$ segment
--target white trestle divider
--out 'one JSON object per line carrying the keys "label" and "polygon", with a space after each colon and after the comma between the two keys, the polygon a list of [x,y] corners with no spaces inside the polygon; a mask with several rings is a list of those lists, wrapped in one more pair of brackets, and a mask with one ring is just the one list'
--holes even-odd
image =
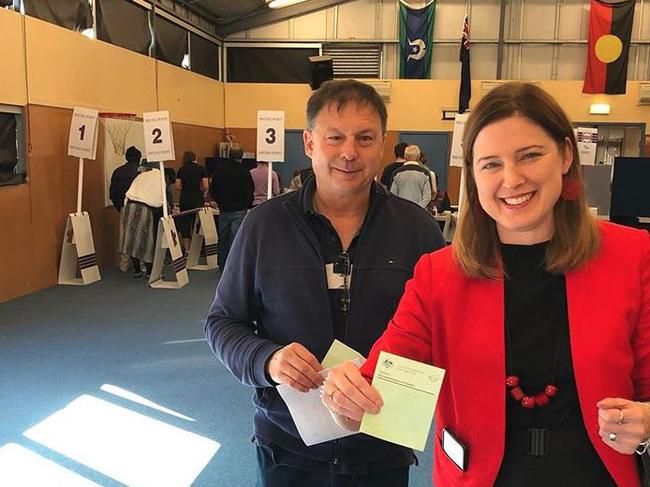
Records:
{"label": "white trestle divider", "polygon": [[[182,252],[180,238],[175,227],[174,219],[168,213],[166,195],[166,185],[164,173],[164,160],[175,160],[172,129],[168,111],[143,113],[143,126],[146,152],[148,161],[159,161],[163,207],[163,216],[159,223],[152,271],[148,283],[151,288],[179,289],[189,282],[185,259]],[[165,264],[172,265],[169,273],[164,272]],[[172,279],[165,279],[172,275]]]}
{"label": "white trestle divider", "polygon": [[98,110],[76,107],[73,113],[69,135],[68,155],[79,158],[77,197],[77,206],[76,213],[70,213],[67,218],[60,262],[58,280],[58,284],[75,285],[86,285],[97,281],[101,279],[97,261],[89,216],[87,212],[82,212],[82,205],[84,158],[95,159],[96,153],[98,121]]}
{"label": "white trestle divider", "polygon": [[205,207],[198,210],[196,214],[187,261],[187,268],[193,270],[209,270],[217,268],[217,252],[218,238],[212,209]]}

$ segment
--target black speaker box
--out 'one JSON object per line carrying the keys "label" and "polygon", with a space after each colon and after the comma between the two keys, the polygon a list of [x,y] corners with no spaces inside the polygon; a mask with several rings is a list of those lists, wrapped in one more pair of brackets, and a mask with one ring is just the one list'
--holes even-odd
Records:
{"label": "black speaker box", "polygon": [[310,74],[310,85],[313,90],[317,90],[323,82],[333,79],[333,62],[331,56],[309,56]]}

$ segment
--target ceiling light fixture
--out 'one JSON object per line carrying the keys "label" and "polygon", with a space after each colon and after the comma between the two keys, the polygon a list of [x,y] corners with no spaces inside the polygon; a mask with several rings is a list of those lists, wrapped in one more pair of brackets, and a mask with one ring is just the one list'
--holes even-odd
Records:
{"label": "ceiling light fixture", "polygon": [[590,104],[590,108],[589,113],[592,114],[602,115],[606,115],[610,114],[611,110],[611,108],[610,104],[606,103],[598,103],[594,104]]}
{"label": "ceiling light fixture", "polygon": [[267,3],[269,8],[280,8],[299,3],[306,1],[304,0],[272,0]]}

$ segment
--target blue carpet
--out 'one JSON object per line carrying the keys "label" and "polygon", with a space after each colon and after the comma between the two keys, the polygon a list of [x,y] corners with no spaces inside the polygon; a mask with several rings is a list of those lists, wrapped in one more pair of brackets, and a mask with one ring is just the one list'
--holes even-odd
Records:
{"label": "blue carpet", "polygon": [[[191,484],[197,486],[253,486],[255,482],[255,451],[250,443],[252,408],[249,389],[239,384],[213,356],[204,341],[182,341],[203,338],[203,320],[213,297],[217,279],[217,273],[191,271],[190,284],[179,290],[157,290],[148,288],[143,279],[134,279],[115,270],[102,271],[102,281],[88,286],[58,286],[0,305],[0,463],[4,445],[18,444],[100,485],[111,486],[125,485],[98,471],[26,437],[23,433],[85,394],[220,443],[220,447]],[[106,383],[131,392],[195,420],[190,421],[117,396],[100,389]],[[411,470],[411,486],[431,486],[431,447],[418,455],[421,465]]]}

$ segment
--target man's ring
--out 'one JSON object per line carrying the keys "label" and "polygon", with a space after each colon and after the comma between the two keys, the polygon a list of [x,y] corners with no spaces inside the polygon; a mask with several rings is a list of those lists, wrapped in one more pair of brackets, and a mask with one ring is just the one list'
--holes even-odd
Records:
{"label": "man's ring", "polygon": [[327,394],[331,401],[334,401],[333,396],[334,398],[334,394],[339,390],[335,388],[331,392]]}
{"label": "man's ring", "polygon": [[612,442],[615,442],[617,438],[617,433],[613,432],[610,432],[608,436],[608,440]]}
{"label": "man's ring", "polygon": [[620,410],[618,419],[616,423],[619,425],[623,424],[624,422],[624,411],[622,410]]}

